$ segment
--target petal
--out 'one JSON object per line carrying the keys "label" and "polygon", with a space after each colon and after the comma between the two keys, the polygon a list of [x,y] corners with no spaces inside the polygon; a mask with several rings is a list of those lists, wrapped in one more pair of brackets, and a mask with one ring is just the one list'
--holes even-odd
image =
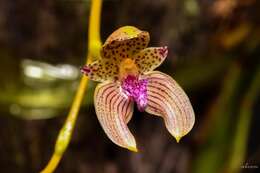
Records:
{"label": "petal", "polygon": [[129,100],[127,96],[122,93],[120,86],[116,83],[102,83],[97,86],[95,90],[94,99],[95,108],[98,119],[102,127],[109,138],[116,144],[120,146],[128,149],[132,151],[137,151],[136,147],[136,143],[134,138],[127,126],[128,121],[130,120],[133,113],[133,102]]}
{"label": "petal", "polygon": [[195,121],[194,111],[188,97],[179,85],[169,76],[163,73],[155,71],[147,74],[148,83],[147,90],[148,98],[148,102],[147,106],[145,110],[149,113],[163,117],[167,130],[176,138],[177,142],[192,129]]}
{"label": "petal", "polygon": [[118,65],[107,60],[100,59],[90,64],[86,65],[82,68],[81,67],[81,72],[86,75],[92,80],[94,81],[103,82],[109,80],[113,80],[117,79],[118,74],[119,70]]}
{"label": "petal", "polygon": [[132,26],[125,26],[118,29],[111,34],[106,41],[103,46],[101,52],[102,58],[114,60],[115,59],[120,61],[124,58],[131,57],[136,53],[145,48],[146,48],[150,40],[149,33],[145,31],[142,31]]}
{"label": "petal", "polygon": [[151,48],[147,48],[134,55],[133,60],[134,58],[135,63],[138,67],[140,71],[140,73],[143,73],[151,71],[158,67],[164,61],[167,56],[168,52],[168,48],[166,47],[149,47]]}

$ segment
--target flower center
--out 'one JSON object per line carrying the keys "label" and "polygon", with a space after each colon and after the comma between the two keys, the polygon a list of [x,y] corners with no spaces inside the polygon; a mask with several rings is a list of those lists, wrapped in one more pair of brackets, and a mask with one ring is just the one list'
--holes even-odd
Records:
{"label": "flower center", "polygon": [[128,58],[125,59],[120,63],[119,68],[119,80],[121,81],[129,75],[136,76],[138,76],[138,69],[135,63],[132,59]]}
{"label": "flower center", "polygon": [[139,74],[138,69],[136,65],[132,59],[128,58],[126,58],[120,63],[119,70],[119,79],[121,83],[121,87],[122,87],[124,93],[133,100],[137,103],[137,108],[138,106],[139,111],[144,111],[145,108],[147,104],[147,83],[148,83],[147,79],[139,79]]}
{"label": "flower center", "polygon": [[139,111],[144,111],[145,108],[147,104],[147,86],[148,80],[146,79],[141,79],[139,80],[137,76],[129,75],[122,80],[121,85],[122,88],[124,93],[129,97],[134,100],[137,104]]}

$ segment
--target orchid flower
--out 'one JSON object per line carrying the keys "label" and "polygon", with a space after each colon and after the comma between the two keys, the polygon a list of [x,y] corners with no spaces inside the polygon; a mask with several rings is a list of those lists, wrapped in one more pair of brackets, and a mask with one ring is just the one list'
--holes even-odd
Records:
{"label": "orchid flower", "polygon": [[151,114],[159,116],[163,118],[168,131],[176,138],[177,142],[192,129],[195,119],[194,112],[188,97],[179,85],[168,75],[158,71],[154,71],[165,59],[168,53],[167,47],[151,47],[147,48],[150,38],[149,33],[138,29],[132,26],[125,26],[118,29],[110,35],[103,45],[100,53],[101,58],[81,68],[81,72],[89,77],[90,79],[101,83],[97,85],[94,95],[94,105],[99,122],[107,135],[115,144],[133,151],[137,151],[135,138],[130,131],[127,126],[133,114],[134,106],[135,102],[139,111],[145,111]]}

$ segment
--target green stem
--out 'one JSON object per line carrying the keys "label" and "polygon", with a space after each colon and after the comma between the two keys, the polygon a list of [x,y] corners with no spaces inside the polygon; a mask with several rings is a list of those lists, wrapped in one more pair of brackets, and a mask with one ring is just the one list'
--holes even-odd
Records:
{"label": "green stem", "polygon": [[[84,76],[81,79],[78,89],[75,96],[71,107],[64,125],[63,126],[59,133],[56,143],[54,152],[49,162],[45,168],[40,172],[42,173],[50,173],[54,172],[60,161],[63,155],[66,150],[71,139],[72,134],[78,114],[88,83],[88,78]],[[89,29],[88,38],[88,47],[87,64],[92,62],[93,58],[99,57],[100,53],[99,54],[101,47],[102,44],[100,38],[100,18],[101,12],[102,0],[92,0],[90,15]]]}

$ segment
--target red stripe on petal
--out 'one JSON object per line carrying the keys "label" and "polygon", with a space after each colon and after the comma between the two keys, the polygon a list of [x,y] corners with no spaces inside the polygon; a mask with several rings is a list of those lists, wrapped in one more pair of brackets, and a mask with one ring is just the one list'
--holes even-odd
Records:
{"label": "red stripe on petal", "polygon": [[146,108],[146,111],[152,114],[158,115],[164,118],[165,123],[168,130],[174,137],[178,140],[185,135],[190,131],[194,124],[195,118],[194,114],[193,109],[187,96],[180,86],[169,76],[163,73],[154,71],[149,73],[145,76],[148,81],[147,91],[148,97],[148,104]]}
{"label": "red stripe on petal", "polygon": [[132,102],[120,92],[120,87],[115,83],[102,83],[104,84],[99,84],[96,88],[94,97],[94,101],[96,113],[99,121],[102,127],[107,135],[113,142],[122,147],[127,148],[131,150],[136,150],[136,145],[135,140],[133,136],[129,130],[126,124],[126,115],[130,118],[133,112],[133,105],[129,102]]}

